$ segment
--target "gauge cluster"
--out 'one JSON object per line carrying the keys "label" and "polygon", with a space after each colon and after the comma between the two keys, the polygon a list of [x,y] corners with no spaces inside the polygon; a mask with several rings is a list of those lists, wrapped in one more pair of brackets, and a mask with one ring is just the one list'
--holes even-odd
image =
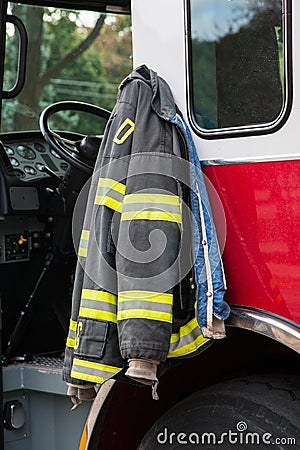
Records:
{"label": "gauge cluster", "polygon": [[44,170],[45,165],[59,177],[63,177],[69,166],[47,143],[41,139],[35,139],[29,142],[19,141],[4,143],[4,149],[16,176],[24,181],[31,181],[38,179],[49,177],[49,175]]}

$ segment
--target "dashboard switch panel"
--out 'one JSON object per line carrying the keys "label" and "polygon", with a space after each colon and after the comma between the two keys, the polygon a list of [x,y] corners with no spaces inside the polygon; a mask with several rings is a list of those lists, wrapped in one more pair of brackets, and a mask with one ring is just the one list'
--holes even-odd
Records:
{"label": "dashboard switch panel", "polygon": [[38,243],[42,246],[41,238],[45,233],[45,224],[34,217],[20,216],[8,216],[0,218],[0,264],[28,261],[31,256],[32,247],[37,247],[33,244]]}
{"label": "dashboard switch panel", "polygon": [[24,260],[29,260],[29,242],[27,238],[23,235],[17,234],[10,234],[4,236],[4,262],[13,262]]}

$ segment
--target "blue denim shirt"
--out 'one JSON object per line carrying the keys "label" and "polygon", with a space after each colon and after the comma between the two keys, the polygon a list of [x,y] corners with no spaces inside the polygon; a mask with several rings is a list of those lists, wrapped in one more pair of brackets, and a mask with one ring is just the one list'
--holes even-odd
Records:
{"label": "blue denim shirt", "polygon": [[230,313],[230,307],[224,300],[224,296],[226,288],[226,284],[221,257],[208,196],[200,163],[189,127],[179,114],[175,114],[177,115],[170,121],[180,128],[185,137],[189,152],[190,165],[191,195],[191,207],[194,218],[193,225],[193,239],[194,267],[196,286],[196,299],[197,319],[198,323],[202,330],[204,336],[216,338],[223,336],[214,329],[214,317],[223,320],[227,319]]}

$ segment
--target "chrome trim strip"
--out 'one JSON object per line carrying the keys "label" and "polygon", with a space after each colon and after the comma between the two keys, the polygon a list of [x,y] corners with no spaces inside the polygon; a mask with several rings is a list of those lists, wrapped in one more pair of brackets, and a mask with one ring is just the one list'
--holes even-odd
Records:
{"label": "chrome trim strip", "polygon": [[293,161],[300,160],[300,154],[295,153],[295,154],[280,155],[272,156],[269,155],[244,159],[240,159],[232,158],[225,160],[202,160],[201,163],[204,166],[215,166],[245,164],[261,163],[276,162]]}
{"label": "chrome trim strip", "polygon": [[229,318],[227,319],[226,324],[228,326],[240,328],[256,332],[279,342],[290,348],[300,354],[300,328],[277,317],[271,317],[259,311],[248,310],[247,308],[232,308],[232,312]]}

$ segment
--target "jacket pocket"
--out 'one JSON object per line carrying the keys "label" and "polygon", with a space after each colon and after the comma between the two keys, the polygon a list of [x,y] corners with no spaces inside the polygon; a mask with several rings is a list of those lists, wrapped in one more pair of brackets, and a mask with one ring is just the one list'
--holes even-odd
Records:
{"label": "jacket pocket", "polygon": [[87,319],[79,317],[77,323],[74,351],[74,355],[84,357],[101,358],[103,354],[107,337],[108,327],[108,323],[106,322],[93,319]]}

